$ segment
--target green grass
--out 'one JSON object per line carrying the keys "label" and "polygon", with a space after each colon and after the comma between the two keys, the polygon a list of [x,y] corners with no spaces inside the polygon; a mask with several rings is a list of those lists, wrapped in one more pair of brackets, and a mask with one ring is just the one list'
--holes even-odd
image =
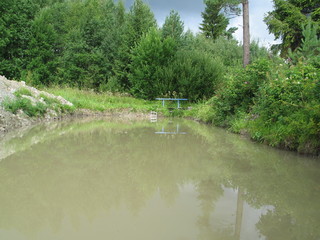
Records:
{"label": "green grass", "polygon": [[20,88],[16,91],[14,93],[15,96],[19,98],[20,97],[23,95],[28,96],[32,96],[32,95],[31,91],[26,88],[22,88],[24,87]]}
{"label": "green grass", "polygon": [[105,93],[98,93],[91,91],[85,90],[81,90],[70,88],[49,88],[44,90],[55,95],[60,96],[73,103],[76,109],[87,109],[95,111],[102,111],[125,110],[129,110],[135,112],[146,112],[150,111],[155,110],[160,106],[160,103],[155,101],[149,101],[138,99],[132,97],[126,96],[116,95]]}
{"label": "green grass", "polygon": [[51,105],[57,104],[61,104],[58,99],[49,97],[44,94],[40,94],[39,96],[44,100],[46,104]]}
{"label": "green grass", "polygon": [[49,97],[44,94],[40,94],[39,98],[43,98],[44,102],[36,102],[35,104],[29,99],[22,96],[32,96],[31,92],[25,88],[20,88],[13,94],[17,97],[15,99],[11,99],[7,98],[1,104],[5,110],[11,112],[15,114],[20,110],[30,117],[42,117],[46,114],[48,109],[54,110],[58,113],[64,113],[71,112],[75,110],[75,108],[71,106],[61,104],[59,100]]}
{"label": "green grass", "polygon": [[47,109],[46,105],[42,103],[38,103],[35,105],[32,104],[31,100],[24,98],[18,98],[13,100],[11,99],[5,99],[2,103],[2,104],[6,111],[7,111],[11,112],[15,114],[19,111],[17,110],[23,110],[24,113],[30,117],[41,116],[42,116],[46,113],[46,109]]}

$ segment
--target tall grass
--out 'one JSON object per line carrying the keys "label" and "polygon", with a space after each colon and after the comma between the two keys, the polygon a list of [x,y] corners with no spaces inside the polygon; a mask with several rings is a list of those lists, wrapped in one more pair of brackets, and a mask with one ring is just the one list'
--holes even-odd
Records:
{"label": "tall grass", "polygon": [[138,99],[128,96],[111,94],[112,93],[98,93],[93,91],[85,90],[81,90],[70,88],[49,88],[44,90],[48,92],[58,96],[58,95],[73,103],[76,109],[87,109],[95,111],[121,110],[125,110],[145,112],[156,110],[159,106],[159,102],[142,100]]}

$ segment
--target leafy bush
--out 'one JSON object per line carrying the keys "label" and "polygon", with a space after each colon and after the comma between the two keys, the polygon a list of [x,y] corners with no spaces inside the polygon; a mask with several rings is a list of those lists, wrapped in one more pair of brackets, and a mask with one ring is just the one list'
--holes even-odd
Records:
{"label": "leafy bush", "polygon": [[192,101],[196,101],[205,98],[210,98],[214,93],[218,85],[221,81],[224,68],[222,64],[210,55],[210,54],[196,50],[182,50],[177,53],[174,60],[168,65],[162,69],[161,76],[162,79],[166,79],[170,86],[166,91],[177,92],[181,97],[185,97]]}
{"label": "leafy bush", "polygon": [[216,125],[225,126],[230,126],[230,119],[231,119],[240,112],[242,113],[248,113],[253,105],[255,97],[256,97],[259,90],[260,86],[262,86],[267,79],[267,74],[270,70],[270,62],[267,60],[260,60],[256,62],[248,65],[246,69],[241,69],[237,70],[228,78],[223,86],[218,90],[216,95],[212,98],[208,104],[211,104],[215,113],[212,120]]}
{"label": "leafy bush", "polygon": [[260,141],[266,142],[274,146],[279,146],[305,153],[315,153],[319,152],[320,140],[320,81],[319,83],[320,70],[310,65],[302,64],[288,68],[284,66],[273,72],[272,78],[261,89],[256,105],[252,112],[253,116],[257,116],[250,123],[250,131],[253,138]]}
{"label": "leafy bush", "polygon": [[161,77],[162,68],[166,66],[170,61],[174,54],[176,50],[175,42],[171,37],[163,39],[160,31],[153,27],[141,40],[139,44],[133,49],[131,56],[132,62],[130,66],[131,73],[129,75],[129,81],[131,82],[132,88],[131,90],[134,96],[145,99],[152,99],[171,89],[170,88],[170,83],[168,80]]}

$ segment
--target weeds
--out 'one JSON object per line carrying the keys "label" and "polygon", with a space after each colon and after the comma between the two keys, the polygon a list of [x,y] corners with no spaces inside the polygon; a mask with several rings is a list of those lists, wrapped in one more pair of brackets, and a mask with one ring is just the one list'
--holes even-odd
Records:
{"label": "weeds", "polygon": [[23,96],[22,95],[28,96],[32,96],[32,94],[30,90],[26,88],[19,88],[18,90],[14,92],[14,95],[19,98]]}
{"label": "weeds", "polygon": [[87,109],[95,111],[117,110],[121,110],[128,109],[134,112],[143,112],[156,111],[159,106],[158,102],[149,101],[138,99],[128,96],[109,94],[103,94],[97,93],[93,91],[87,90],[81,90],[69,88],[50,88],[45,90],[55,95],[59,95],[69,101],[73,103],[76,109]]}
{"label": "weeds", "polygon": [[19,111],[17,110],[22,110],[24,113],[30,117],[42,116],[46,113],[47,109],[46,111],[47,108],[45,104],[39,102],[34,105],[32,104],[31,100],[24,98],[18,98],[13,100],[6,98],[2,103],[2,104],[6,111],[7,111],[11,112],[15,114]]}

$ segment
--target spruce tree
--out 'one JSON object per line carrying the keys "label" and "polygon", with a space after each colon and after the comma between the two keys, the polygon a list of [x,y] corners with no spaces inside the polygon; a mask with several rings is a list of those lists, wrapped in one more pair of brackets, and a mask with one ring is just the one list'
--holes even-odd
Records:
{"label": "spruce tree", "polygon": [[201,25],[200,29],[204,35],[208,38],[216,39],[220,36],[224,34],[229,23],[229,21],[222,12],[223,6],[222,2],[219,2],[208,0],[205,1],[206,6],[205,11],[202,13],[203,21]]}
{"label": "spruce tree", "polygon": [[[269,32],[274,34],[276,38],[281,40],[281,43],[272,47],[276,50],[280,50],[282,56],[287,56],[289,49],[294,50],[301,46],[303,37],[302,33],[303,29],[302,26],[305,26],[308,22],[309,17],[311,22],[320,24],[320,5],[319,0],[310,0],[306,1],[302,0],[273,0],[274,4],[274,10],[268,13],[264,20],[268,26]],[[320,30],[318,30],[318,34],[320,34]]]}
{"label": "spruce tree", "polygon": [[128,79],[128,75],[130,70],[129,66],[131,62],[130,55],[131,51],[140,41],[141,37],[149,31],[152,27],[156,27],[156,21],[154,15],[151,10],[150,7],[141,0],[135,0],[135,1],[129,12],[126,16],[121,38],[121,44],[119,47],[118,58],[115,62],[115,65],[113,69],[115,75],[118,83],[120,84],[123,89],[128,90],[130,87],[130,83]]}
{"label": "spruce tree", "polygon": [[177,11],[171,10],[170,15],[166,17],[165,22],[162,27],[162,36],[165,38],[170,37],[174,39],[178,42],[180,41],[184,30],[184,24],[179,15]]}

